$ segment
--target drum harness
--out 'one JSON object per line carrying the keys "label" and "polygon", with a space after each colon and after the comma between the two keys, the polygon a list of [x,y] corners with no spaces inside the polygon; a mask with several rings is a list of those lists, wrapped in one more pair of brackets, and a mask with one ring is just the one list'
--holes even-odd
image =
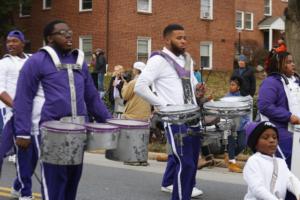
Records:
{"label": "drum harness", "polygon": [[84,54],[81,50],[77,49],[73,50],[78,52],[78,56],[77,59],[76,64],[62,64],[56,53],[53,48],[49,46],[44,47],[40,49],[43,50],[47,52],[50,56],[56,67],[58,71],[61,70],[66,69],[68,73],[69,85],[70,89],[71,103],[71,109],[72,115],[71,117],[69,116],[61,118],[60,121],[65,122],[70,122],[78,124],[84,124],[85,120],[85,116],[78,116],[77,113],[76,94],[75,85],[74,74],[73,70],[82,70],[82,66],[84,61]]}
{"label": "drum harness", "polygon": [[[162,51],[156,51],[151,54],[151,57],[156,55],[160,55],[162,57],[172,66],[173,66],[178,75],[182,82],[183,91],[184,95],[184,104],[195,104],[194,96],[192,90],[190,75],[191,67],[191,63],[192,59],[189,53],[185,52],[184,54],[185,62],[184,68],[183,68],[170,56],[166,53]],[[198,136],[201,132],[202,134],[202,130],[198,133],[193,132],[193,130],[189,128],[188,127],[187,132],[186,134],[182,134],[181,131],[181,127],[182,123],[177,122],[176,124],[179,125],[179,134],[175,135],[174,134],[174,138],[181,147],[181,153],[182,155],[183,137],[190,135],[191,136]],[[201,128],[202,126],[201,121],[197,119],[183,123],[189,127],[190,126],[194,126],[199,124]]]}
{"label": "drum harness", "polygon": [[[71,98],[71,106],[72,116],[70,117],[64,117],[60,119],[60,121],[65,122],[69,122],[83,124],[85,119],[84,116],[77,116],[76,94],[75,88],[75,84],[73,70],[82,70],[82,67],[84,59],[84,53],[80,50],[79,49],[73,50],[78,52],[78,56],[77,59],[76,64],[62,64],[53,48],[49,46],[44,46],[46,47],[41,48],[41,50],[45,51],[49,54],[57,69],[57,70],[66,69],[67,69],[68,73],[69,83]],[[39,183],[42,184],[41,179],[34,171],[34,175]]]}

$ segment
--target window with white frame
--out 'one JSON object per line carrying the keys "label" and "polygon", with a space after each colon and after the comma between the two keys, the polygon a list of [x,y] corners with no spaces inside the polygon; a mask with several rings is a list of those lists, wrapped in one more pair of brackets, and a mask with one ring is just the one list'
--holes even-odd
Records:
{"label": "window with white frame", "polygon": [[272,0],[264,0],[264,15],[269,16],[273,15],[272,14]]}
{"label": "window with white frame", "polygon": [[151,13],[152,11],[152,0],[137,0],[137,10],[138,12]]}
{"label": "window with white frame", "polygon": [[236,11],[236,29],[243,29],[244,27],[244,12],[240,11]]}
{"label": "window with white frame", "polygon": [[44,10],[49,9],[51,9],[52,1],[53,0],[43,0],[43,8]]}
{"label": "window with white frame", "polygon": [[88,63],[90,63],[92,59],[92,36],[80,36],[79,39],[79,47],[84,53],[85,57],[85,61]]}
{"label": "window with white frame", "polygon": [[249,12],[245,12],[244,15],[245,21],[244,26],[245,24],[245,29],[248,30],[253,30],[253,13]]}
{"label": "window with white frame", "polygon": [[19,9],[20,9],[19,12],[19,16],[22,17],[27,17],[31,15],[31,11],[32,5],[31,7],[31,2],[27,0],[21,0],[19,6],[20,4]]}
{"label": "window with white frame", "polygon": [[79,1],[80,5],[79,4],[80,11],[91,11],[92,9],[92,0],[81,0]]}
{"label": "window with white frame", "polygon": [[200,7],[201,5],[200,12],[200,18],[205,19],[213,19],[213,0],[200,0]]}
{"label": "window with white frame", "polygon": [[201,42],[200,45],[200,64],[201,68],[208,69],[212,69],[212,46],[213,48],[212,42]]}
{"label": "window with white frame", "polygon": [[145,62],[145,64],[148,59],[150,55],[151,49],[151,38],[145,37],[138,37],[137,42],[137,60],[140,61]]}

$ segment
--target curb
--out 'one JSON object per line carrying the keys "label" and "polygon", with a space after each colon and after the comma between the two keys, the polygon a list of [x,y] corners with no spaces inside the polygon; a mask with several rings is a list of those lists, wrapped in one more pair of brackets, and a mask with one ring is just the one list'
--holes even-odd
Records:
{"label": "curb", "polygon": [[[168,158],[168,154],[164,153],[156,152],[148,152],[148,159],[151,160],[155,160],[159,162],[166,162]],[[227,168],[227,166],[225,162],[224,161],[224,155],[218,155],[213,159],[215,160],[219,163],[218,166],[219,167],[223,168]],[[243,167],[249,156],[248,155],[240,154],[237,158],[237,164],[238,164]],[[93,151],[89,151],[89,153],[100,154],[105,154],[105,150],[97,150]],[[199,160],[200,162],[200,159]]]}

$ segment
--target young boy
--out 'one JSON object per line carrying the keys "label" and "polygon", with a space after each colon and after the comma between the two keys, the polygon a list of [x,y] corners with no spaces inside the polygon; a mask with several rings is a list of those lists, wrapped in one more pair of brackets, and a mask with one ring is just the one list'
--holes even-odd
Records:
{"label": "young boy", "polygon": [[[236,162],[235,157],[244,150],[244,149],[246,145],[245,135],[245,131],[244,127],[245,125],[249,120],[248,116],[242,116],[239,121],[239,124],[236,124],[237,128],[236,130],[237,132],[237,138],[234,138],[231,134],[228,138],[228,170],[231,172],[242,173],[242,169],[241,168]],[[241,96],[240,92],[240,88],[242,84],[242,79],[238,76],[232,76],[230,80],[229,92],[225,95],[225,97],[236,96]]]}
{"label": "young boy", "polygon": [[296,196],[298,200],[300,199],[300,183],[298,178],[290,172],[284,160],[280,158],[275,157],[275,153],[277,148],[278,142],[278,130],[273,123],[265,121],[261,122],[252,122],[247,125],[246,129],[246,133],[248,136],[247,144],[254,153],[248,160],[245,166],[243,171],[244,179],[248,185],[248,191],[245,196],[244,200],[256,200],[260,199],[273,200],[281,200],[285,199],[287,189],[291,192]]}
{"label": "young boy", "polygon": [[284,38],[282,37],[280,37],[278,41],[278,47],[274,48],[274,50],[278,53],[286,52],[287,51],[287,47],[284,41]]}

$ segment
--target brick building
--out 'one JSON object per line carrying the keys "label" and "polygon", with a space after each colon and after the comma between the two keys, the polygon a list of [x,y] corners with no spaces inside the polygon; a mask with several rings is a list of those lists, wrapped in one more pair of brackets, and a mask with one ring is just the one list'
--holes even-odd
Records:
{"label": "brick building", "polygon": [[[279,37],[284,35],[285,28],[284,17],[284,11],[288,4],[288,0],[237,0],[236,3],[236,44],[240,42],[241,51],[243,51],[243,46],[245,49],[248,43],[256,44],[256,48],[263,48],[268,50],[272,48],[276,43]],[[238,45],[236,45],[238,50]]]}
{"label": "brick building", "polygon": [[[265,29],[259,30],[259,24],[264,18],[265,0],[185,0],[184,3],[180,0],[165,0],[161,1],[145,0],[124,0],[120,1],[100,0],[66,0],[62,1],[54,0],[32,0],[31,10],[25,7],[20,9],[21,17],[17,17],[16,23],[24,29],[27,37],[30,41],[31,50],[35,51],[43,45],[42,31],[45,24],[54,19],[63,19],[70,25],[74,33],[73,38],[74,47],[82,48],[86,55],[87,60],[90,61],[92,51],[97,48],[103,48],[106,52],[110,70],[115,65],[120,64],[128,68],[137,60],[146,60],[150,54],[151,51],[160,49],[163,45],[162,35],[162,31],[165,26],[170,23],[179,23],[184,25],[189,42],[188,49],[197,64],[202,66],[207,69],[220,70],[224,71],[232,68],[234,56],[237,53],[239,37],[243,41],[247,39],[253,39],[262,47],[264,43]],[[280,16],[286,4],[283,0],[270,0],[272,5],[272,16]],[[249,13],[252,20],[247,22],[243,18],[248,19]],[[252,29],[248,31],[249,22]],[[242,20],[237,20],[240,15]],[[236,30],[241,29],[240,33]],[[238,27],[239,24],[244,27]]]}

